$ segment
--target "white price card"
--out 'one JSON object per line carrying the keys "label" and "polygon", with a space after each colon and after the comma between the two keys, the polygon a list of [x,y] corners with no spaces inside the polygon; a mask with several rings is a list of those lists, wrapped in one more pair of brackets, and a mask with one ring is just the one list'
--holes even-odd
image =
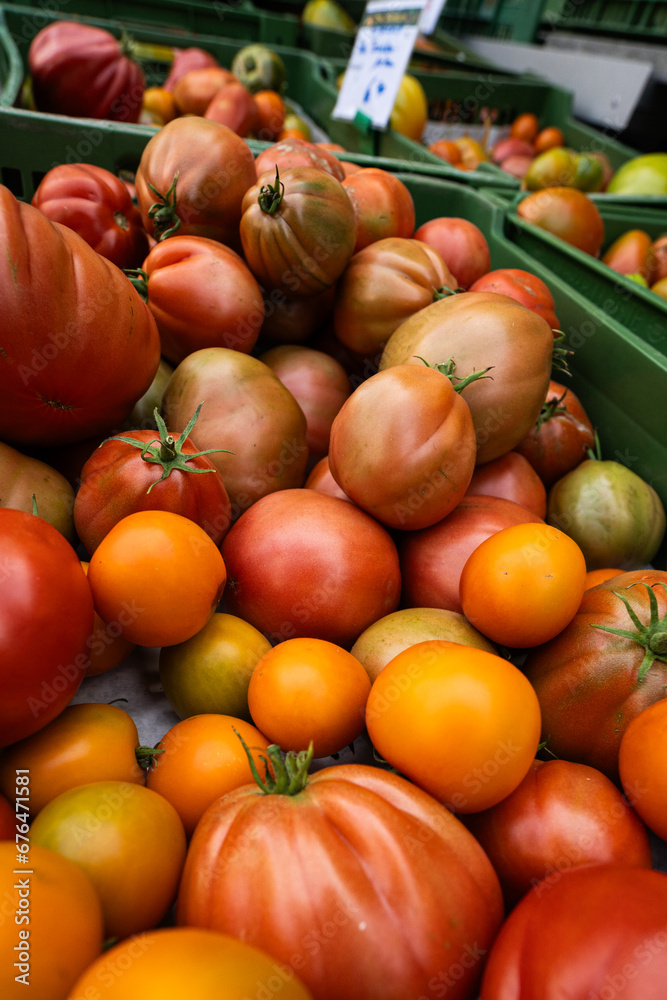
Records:
{"label": "white price card", "polygon": [[420,29],[421,33],[428,35],[432,34],[435,30],[439,18],[446,1],[447,0],[426,0],[420,22]]}
{"label": "white price card", "polygon": [[376,128],[386,128],[405,72],[420,30],[420,20],[426,0],[369,0],[365,8],[335,107],[332,113],[332,118],[353,121],[359,113]]}

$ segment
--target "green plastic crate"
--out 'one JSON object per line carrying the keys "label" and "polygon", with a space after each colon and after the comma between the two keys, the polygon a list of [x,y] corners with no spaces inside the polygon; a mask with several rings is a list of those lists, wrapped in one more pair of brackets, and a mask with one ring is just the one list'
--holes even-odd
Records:
{"label": "green plastic crate", "polygon": [[23,64],[17,48],[8,31],[2,11],[0,9],[0,104],[11,105],[15,102],[20,90],[23,78]]}
{"label": "green plastic crate", "polygon": [[[341,69],[311,53],[288,47],[273,45],[274,51],[281,55],[286,67],[287,77],[286,99],[297,103],[329,138],[351,152],[398,161],[409,170],[422,163],[432,173],[474,186],[488,185],[515,188],[515,182],[492,164],[484,164],[476,171],[459,171],[431,153],[423,146],[392,130],[364,132],[351,123],[334,121],[330,116],[337,99],[336,78]],[[17,49],[25,71],[30,42],[38,30],[51,20],[68,18],[63,14],[46,14],[33,8],[7,4],[0,7],[0,51],[6,45]],[[241,44],[236,40],[204,35],[195,36],[184,34],[177,40],[182,47],[196,43],[213,54],[223,66],[229,67]],[[134,24],[131,34],[137,43],[165,47],[165,53],[176,43],[172,33]],[[145,64],[147,83],[151,85],[160,83],[168,73],[168,62],[155,59]],[[104,27],[119,38],[123,28],[118,22],[97,18],[79,17],[80,22]],[[102,129],[106,123],[80,118],[81,127]],[[139,126],[147,136],[153,134],[154,126]],[[0,111],[11,102],[0,98]]]}
{"label": "green plastic crate", "polygon": [[191,34],[219,35],[251,42],[292,46],[297,45],[299,34],[299,21],[297,16],[258,8],[249,0],[230,2],[223,0],[126,0],[53,0],[45,9],[45,13],[53,11],[75,16],[102,18],[122,23],[130,27],[135,24]]}
{"label": "green plastic crate", "polygon": [[471,35],[489,37],[522,43],[533,43],[538,36],[544,9],[548,0],[447,0],[439,19],[439,26],[448,31],[459,36]]}
{"label": "green plastic crate", "polygon": [[651,42],[667,39],[667,2],[663,0],[578,0],[577,4],[569,0],[550,0],[543,12],[543,26],[547,28],[585,33]]}
{"label": "green plastic crate", "polygon": [[[532,260],[555,271],[563,281],[582,292],[594,307],[613,318],[616,322],[667,357],[667,301],[629,278],[613,270],[601,261],[521,218],[516,212],[517,200],[510,207],[505,224],[505,234],[512,244],[526,252]],[[635,203],[611,202],[605,201],[603,196],[594,196],[605,226],[605,239],[602,252],[619,236],[631,229],[643,229],[654,238],[667,233],[667,206],[663,200],[661,206]]]}

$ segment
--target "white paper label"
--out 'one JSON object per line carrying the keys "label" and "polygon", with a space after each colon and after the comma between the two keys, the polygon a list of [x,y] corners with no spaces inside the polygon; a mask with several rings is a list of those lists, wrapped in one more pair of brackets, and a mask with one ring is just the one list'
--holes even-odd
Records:
{"label": "white paper label", "polygon": [[439,17],[445,4],[446,0],[426,0],[420,23],[420,29],[421,33],[428,35],[432,34],[436,28]]}
{"label": "white paper label", "polygon": [[420,30],[420,20],[426,0],[371,0],[367,4],[355,41],[335,107],[332,113],[332,118],[353,121],[359,112],[371,121],[374,128],[386,128],[405,72]]}

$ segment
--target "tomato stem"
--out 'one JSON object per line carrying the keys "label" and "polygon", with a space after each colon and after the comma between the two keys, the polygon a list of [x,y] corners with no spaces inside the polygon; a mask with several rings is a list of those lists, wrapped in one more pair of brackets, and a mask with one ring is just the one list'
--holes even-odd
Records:
{"label": "tomato stem", "polygon": [[105,444],[109,440],[121,441],[141,450],[143,461],[160,465],[163,473],[147,490],[148,495],[154,486],[166,479],[172,471],[177,470],[194,474],[216,472],[216,468],[200,469],[188,464],[192,459],[213,453],[234,454],[229,449],[216,448],[190,453],[182,451],[182,446],[196,423],[203,403],[200,403],[185,429],[177,439],[170,434],[156,406],[153,411],[159,434],[159,438],[146,443],[124,435],[115,435],[101,443]]}
{"label": "tomato stem", "polygon": [[659,619],[659,611],[654,586],[662,586],[667,594],[667,585],[658,580],[653,586],[641,580],[628,586],[644,586],[648,593],[650,612],[650,617],[648,625],[643,624],[626,597],[616,590],[611,592],[624,603],[636,631],[620,629],[592,623],[592,627],[632,640],[645,648],[645,654],[638,671],[637,682],[641,682],[657,659],[663,662],[667,662],[667,613]]}
{"label": "tomato stem", "polygon": [[169,188],[164,194],[158,191],[152,183],[147,182],[149,189],[155,196],[157,200],[153,203],[148,211],[148,218],[152,221],[155,234],[160,242],[174,234],[181,227],[181,220],[177,214],[176,189],[179,172],[177,171]]}
{"label": "tomato stem", "polygon": [[284,195],[284,185],[280,180],[278,167],[276,164],[276,176],[274,185],[267,184],[262,186],[258,198],[258,203],[261,210],[267,214],[274,215],[278,210],[282,202]]}
{"label": "tomato stem", "polygon": [[266,756],[259,754],[264,766],[264,778],[260,777],[258,770],[250,750],[238,731],[234,730],[246,753],[251,771],[256,784],[264,794],[295,795],[302,791],[307,784],[308,770],[313,754],[313,744],[311,740],[307,750],[298,752],[290,751],[283,755],[281,749],[275,744],[270,745],[266,750]]}
{"label": "tomato stem", "polygon": [[160,742],[153,747],[147,746],[140,746],[135,749],[135,757],[139,766],[143,769],[150,770],[155,766],[157,755],[164,752],[164,748],[160,748]]}
{"label": "tomato stem", "polygon": [[[495,366],[491,366],[479,371],[474,371],[464,377],[455,375],[456,362],[450,357],[445,363],[438,363],[431,366],[427,360],[420,356],[415,356],[425,364],[428,368],[432,368],[449,378],[456,392],[461,392],[468,384],[481,378],[492,378],[485,373],[491,370]],[[459,384],[454,384],[455,378]]]}
{"label": "tomato stem", "polygon": [[137,291],[146,302],[148,299],[148,274],[141,268],[134,269],[124,269],[124,272]]}

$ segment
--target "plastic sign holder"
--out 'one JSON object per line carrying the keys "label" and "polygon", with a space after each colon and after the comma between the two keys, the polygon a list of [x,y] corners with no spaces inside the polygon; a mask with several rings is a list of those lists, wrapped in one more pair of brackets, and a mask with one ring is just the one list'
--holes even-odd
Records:
{"label": "plastic sign holder", "polygon": [[333,119],[350,121],[363,132],[371,134],[386,130],[395,101],[420,31],[420,21],[427,0],[368,0],[332,115]]}

